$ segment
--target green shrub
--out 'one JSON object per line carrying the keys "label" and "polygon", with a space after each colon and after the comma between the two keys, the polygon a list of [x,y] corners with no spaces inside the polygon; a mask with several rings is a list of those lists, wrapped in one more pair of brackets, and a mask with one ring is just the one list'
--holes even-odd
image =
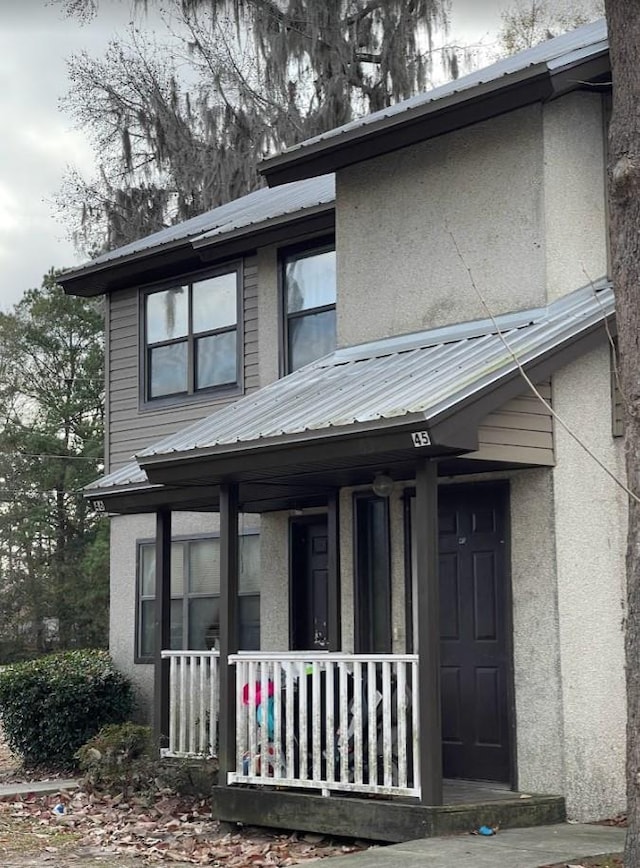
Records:
{"label": "green shrub", "polygon": [[122,722],[130,716],[133,705],[133,690],[127,678],[115,670],[107,651],[69,651],[10,666],[0,671],[0,714],[6,738],[12,751],[20,755],[26,765],[40,765],[49,767],[72,768],[76,751],[106,724]]}

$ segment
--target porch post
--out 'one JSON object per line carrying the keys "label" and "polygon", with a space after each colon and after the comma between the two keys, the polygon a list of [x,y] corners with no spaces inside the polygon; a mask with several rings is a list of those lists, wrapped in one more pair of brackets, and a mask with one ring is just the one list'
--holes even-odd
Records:
{"label": "porch post", "polygon": [[162,660],[161,651],[170,648],[171,564],[171,510],[161,509],[156,512],[155,569],[154,656],[154,733],[156,743],[160,749],[167,746],[169,731],[169,660]]}
{"label": "porch post", "polygon": [[416,536],[417,586],[417,615],[419,696],[421,803],[435,806],[442,804],[442,779],[440,689],[440,636],[439,613],[438,537],[437,482],[437,463],[426,459],[418,463],[416,477]]}
{"label": "porch post", "polygon": [[339,557],[340,545],[339,498],[339,491],[336,490],[328,499],[328,625],[329,651],[337,652],[342,650],[341,631],[341,599],[340,576],[340,561]]}
{"label": "porch post", "polygon": [[239,567],[238,548],[238,487],[235,482],[220,485],[220,636],[219,679],[220,690],[219,705],[219,763],[218,786],[226,786],[228,773],[235,771],[236,759],[236,741],[235,666],[231,669],[228,662],[228,656],[238,652],[238,571]]}

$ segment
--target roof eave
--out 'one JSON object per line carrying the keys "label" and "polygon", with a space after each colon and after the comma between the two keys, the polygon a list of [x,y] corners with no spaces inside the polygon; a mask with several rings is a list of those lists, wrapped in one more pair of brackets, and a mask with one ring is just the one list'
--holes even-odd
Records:
{"label": "roof eave", "polygon": [[595,55],[552,70],[545,63],[452,94],[398,114],[392,115],[335,136],[268,158],[258,167],[270,187],[337,170],[477,123],[536,102],[545,101],[580,87],[609,68],[608,52],[604,50]]}
{"label": "roof eave", "polygon": [[[338,428],[304,432],[255,441],[224,444],[220,446],[137,458],[152,483],[180,485],[199,471],[190,469],[207,463],[207,478],[214,482],[275,467],[285,467],[294,463],[330,462],[333,458],[413,447],[411,433],[419,429],[425,431],[428,427],[424,413],[414,413],[396,418],[376,420],[366,423],[354,423]],[[425,449],[435,455],[441,452],[448,454],[474,451],[477,447],[476,433],[460,432],[457,440],[442,444],[434,443]],[[220,472],[219,477],[212,468],[219,463]]]}
{"label": "roof eave", "polygon": [[294,241],[297,236],[333,230],[335,223],[335,203],[333,201],[284,215],[210,238],[203,237],[203,233],[156,247],[140,251],[104,263],[92,264],[64,273],[58,280],[66,294],[87,297],[95,297],[134,284],[145,284],[171,276],[166,270],[167,266],[174,266],[175,271],[190,270],[215,260],[221,261],[252,251],[256,246],[290,240]]}
{"label": "roof eave", "polygon": [[145,281],[156,271],[163,273],[167,265],[178,264],[182,267],[189,267],[197,257],[188,239],[181,239],[156,248],[139,251],[120,258],[101,263],[91,264],[62,274],[57,280],[66,294],[84,297],[96,297],[117,289],[123,288],[135,281]]}
{"label": "roof eave", "polygon": [[296,236],[319,231],[333,231],[335,224],[335,200],[296,212],[295,216],[291,214],[281,215],[259,223],[240,227],[222,236],[218,235],[210,236],[204,235],[194,239],[192,245],[195,251],[205,260],[219,258],[221,249],[225,250],[225,255],[236,255],[244,250],[292,239],[291,227],[296,226]]}

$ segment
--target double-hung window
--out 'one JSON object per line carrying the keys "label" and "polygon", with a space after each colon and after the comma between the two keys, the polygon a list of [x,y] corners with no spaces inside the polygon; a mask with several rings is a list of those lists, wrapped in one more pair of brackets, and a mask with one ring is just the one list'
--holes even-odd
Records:
{"label": "double-hung window", "polygon": [[239,377],[238,322],[239,270],[235,268],[189,283],[183,283],[147,293],[144,297],[145,390],[147,400],[196,393],[206,390],[227,388],[237,384]]}
{"label": "double-hung window", "polygon": [[[220,629],[220,554],[219,537],[208,537],[173,541],[171,548],[171,584],[170,647],[174,650],[205,650],[217,647]],[[259,534],[247,533],[239,537],[239,631],[240,647],[244,650],[258,650],[260,635],[260,598],[259,594],[260,552]],[[138,547],[138,604],[136,656],[141,662],[152,660],[154,651],[155,563],[155,543],[142,541]]]}
{"label": "double-hung window", "polygon": [[289,254],[283,260],[285,354],[287,374],[332,351],[336,345],[336,259],[334,246],[324,246]]}

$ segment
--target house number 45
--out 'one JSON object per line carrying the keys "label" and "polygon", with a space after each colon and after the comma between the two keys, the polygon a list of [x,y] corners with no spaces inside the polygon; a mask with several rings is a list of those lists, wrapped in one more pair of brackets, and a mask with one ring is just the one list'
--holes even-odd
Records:
{"label": "house number 45", "polygon": [[413,442],[414,447],[422,447],[431,445],[431,441],[429,435],[427,431],[418,431],[411,434]]}

